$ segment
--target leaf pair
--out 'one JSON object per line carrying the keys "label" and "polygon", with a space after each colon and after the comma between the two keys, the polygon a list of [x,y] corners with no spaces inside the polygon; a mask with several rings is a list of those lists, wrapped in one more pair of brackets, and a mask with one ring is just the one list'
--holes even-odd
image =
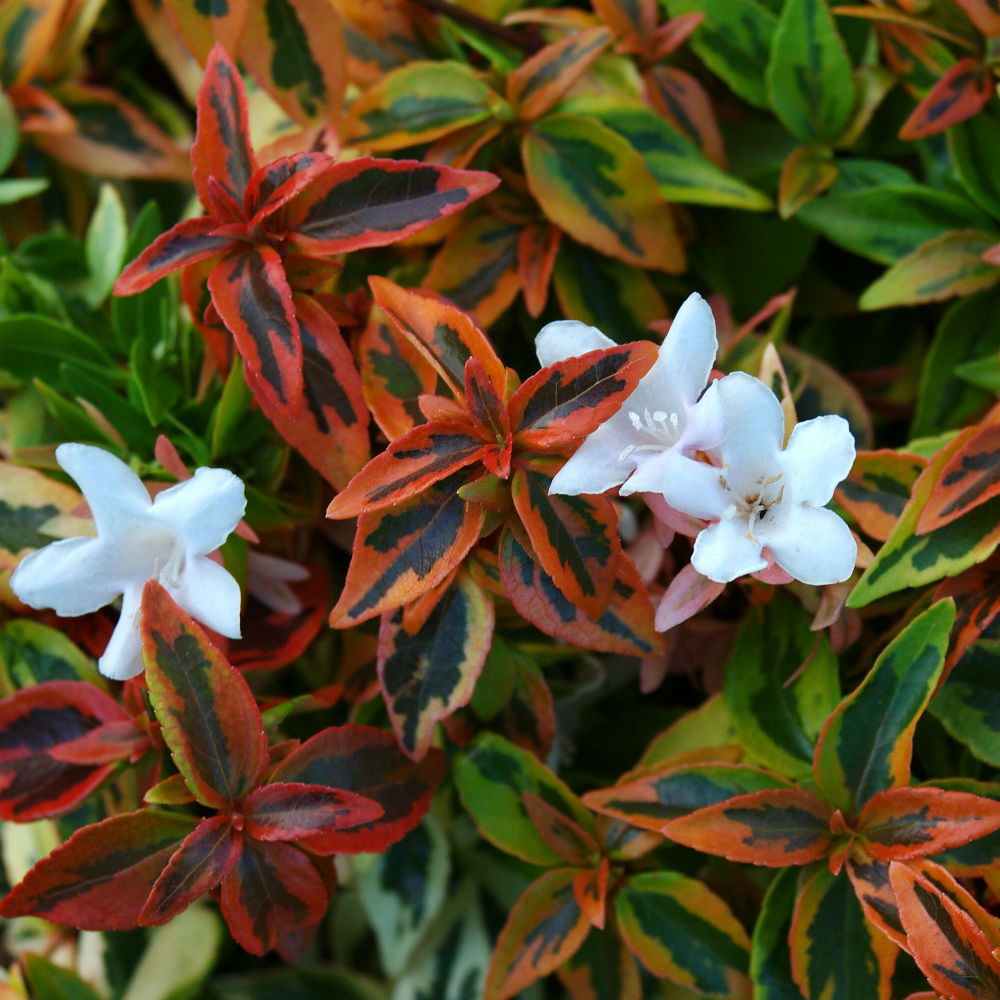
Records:
{"label": "leaf pair", "polygon": [[237,942],[256,955],[274,948],[294,955],[325,912],[332,884],[321,858],[338,850],[371,850],[397,839],[418,821],[441,774],[441,760],[431,757],[419,768],[404,761],[384,734],[354,726],[324,730],[283,758],[277,768],[271,766],[260,712],[245,680],[209,643],[203,631],[175,605],[159,584],[152,580],[144,589],[142,630],[149,697],[183,784],[171,778],[150,792],[150,799],[169,802],[192,798],[215,813],[202,820],[153,808],[117,816],[81,830],[28,873],[2,904],[3,915],[37,914],[58,922],[96,930],[165,923],[205,892],[218,890],[224,915]]}

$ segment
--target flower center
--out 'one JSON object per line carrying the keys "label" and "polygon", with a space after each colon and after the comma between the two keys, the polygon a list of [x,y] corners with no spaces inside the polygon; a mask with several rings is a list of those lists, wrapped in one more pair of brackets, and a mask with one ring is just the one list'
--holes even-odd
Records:
{"label": "flower center", "polygon": [[746,517],[748,522],[746,537],[757,544],[761,544],[754,533],[757,525],[765,520],[773,506],[781,505],[785,484],[781,482],[783,476],[779,473],[770,477],[758,477],[755,490],[742,495],[731,488],[724,475],[720,475],[721,485],[730,492],[735,502],[726,510],[724,517]]}
{"label": "flower center", "polygon": [[660,452],[676,442],[680,433],[680,419],[677,413],[658,410],[652,412],[646,407],[641,415],[633,409],[626,412],[634,429],[652,437],[652,442],[644,444],[630,444],[623,449],[618,458],[619,464],[623,464],[633,454],[639,452]]}

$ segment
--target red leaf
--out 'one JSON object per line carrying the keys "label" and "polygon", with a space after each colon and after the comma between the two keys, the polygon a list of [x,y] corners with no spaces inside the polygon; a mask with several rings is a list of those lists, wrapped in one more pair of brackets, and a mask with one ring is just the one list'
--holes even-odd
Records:
{"label": "red leaf", "polygon": [[140,912],[156,880],[170,857],[198,822],[194,817],[147,809],[138,812],[119,815],[80,829],[65,843],[35,865],[24,878],[0,903],[0,916],[9,917],[35,915],[56,923],[92,930],[122,930],[137,927]]}
{"label": "red leaf", "polygon": [[120,706],[112,698],[89,683],[81,681],[49,681],[16,692],[0,702],[0,819],[25,822],[66,812],[84,800],[111,772],[108,761],[67,762],[55,756],[59,749],[109,724],[123,723],[131,725]]}
{"label": "red leaf", "polygon": [[607,857],[602,857],[596,868],[589,869],[579,872],[573,880],[573,891],[577,904],[587,917],[593,927],[602,931],[605,925],[608,884],[610,865]]}
{"label": "red leaf", "polygon": [[312,836],[322,836],[325,832],[348,829],[373,822],[383,815],[383,807],[373,800],[353,792],[327,786],[289,782],[266,784],[253,791],[245,800],[242,807],[246,833],[261,841],[290,841]]}
{"label": "red leaf", "polygon": [[883,861],[900,860],[933,854],[968,843],[1000,828],[1000,802],[970,793],[930,787],[899,787],[875,794],[864,806],[858,820],[857,829],[864,839],[865,848],[872,857]]}
{"label": "red leaf", "polygon": [[222,882],[220,899],[223,913],[233,937],[246,950],[257,956],[275,948],[290,934],[310,934],[326,912],[328,893],[321,876],[306,854],[289,844],[257,841],[247,838],[237,865]]}
{"label": "red leaf", "polygon": [[859,849],[851,852],[846,856],[844,866],[866,918],[892,941],[900,947],[906,949],[906,938],[900,921],[897,902],[889,881],[889,862],[872,859]]}
{"label": "red leaf", "polygon": [[466,502],[456,493],[466,478],[461,472],[428,487],[420,496],[402,502],[391,508],[364,514],[360,517],[351,560],[341,597],[330,614],[330,624],[336,627],[346,627],[406,604],[441,583],[458,565],[478,539],[485,519],[485,508]]}
{"label": "red leaf", "polygon": [[267,763],[267,743],[259,710],[249,687],[239,671],[229,665],[210,642],[202,629],[178,607],[160,584],[151,579],[143,590],[142,619],[143,653],[150,698],[162,728],[162,736],[187,783],[201,803],[218,809],[232,808],[258,783]]}
{"label": "red leaf", "polygon": [[665,823],[661,831],[671,839],[705,853],[721,855],[731,860],[775,867],[806,864],[824,857],[831,846],[830,809],[816,797],[795,789],[773,789],[742,795],[696,810],[688,815]]}
{"label": "red leaf", "polygon": [[103,765],[123,761],[131,757],[135,759],[151,747],[147,733],[132,720],[107,722],[73,740],[53,746],[48,753],[55,760],[70,764]]}
{"label": "red leaf", "polygon": [[1000,35],[1000,10],[995,0],[956,0],[979,31],[988,38]]}
{"label": "red leaf", "polygon": [[233,827],[230,815],[219,814],[201,822],[183,841],[157,880],[139,916],[139,923],[144,926],[152,926],[166,923],[189,906],[196,899],[216,886],[235,866],[242,850],[243,838]]}
{"label": "red leaf", "polygon": [[114,287],[114,294],[118,296],[133,295],[146,289],[170,272],[207,259],[219,253],[232,243],[228,236],[213,235],[219,223],[213,217],[201,217],[194,219],[182,221],[160,236],[123,270]]}
{"label": "red leaf", "polygon": [[916,107],[899,131],[900,139],[915,140],[945,131],[949,127],[975,115],[986,105],[993,93],[993,77],[978,59],[968,57],[960,60],[943,75]]}
{"label": "red leaf", "polygon": [[327,517],[335,519],[349,517],[395,505],[416,496],[428,487],[466,467],[482,460],[486,447],[482,439],[471,432],[470,428],[453,421],[433,421],[418,426],[390,444],[386,451],[372,459],[365,467],[327,507]]}
{"label": "red leaf", "polygon": [[915,535],[923,535],[947,525],[1000,493],[1000,424],[990,424],[982,427],[960,446],[943,467],[928,499],[919,516],[915,530]]}
{"label": "red leaf", "polygon": [[519,613],[543,632],[587,649],[636,656],[651,656],[662,649],[662,637],[654,630],[652,606],[646,589],[633,563],[623,555],[619,560],[608,606],[598,618],[592,618],[566,597],[518,538],[517,532],[507,527],[500,539],[500,572],[504,590]]}
{"label": "red leaf", "polygon": [[[276,406],[271,392],[255,392],[262,409],[285,440],[299,451],[314,468],[337,489],[342,489],[363,466],[370,456],[369,415],[364,399],[361,380],[352,355],[335,321],[313,297],[297,292],[293,298],[293,309],[302,356],[302,405],[290,407]],[[258,378],[248,371],[248,381]]]}
{"label": "red leaf", "polygon": [[286,204],[332,166],[335,161],[330,155],[316,152],[302,152],[279,158],[256,170],[249,180],[244,197],[245,213],[249,220],[249,228],[258,226]]}
{"label": "red leaf", "polygon": [[223,218],[231,217],[228,206],[215,196],[209,184],[209,179],[214,178],[233,202],[242,207],[247,186],[257,167],[249,139],[247,108],[243,83],[238,70],[224,49],[216,44],[209,55],[197,102],[197,135],[191,151],[194,184],[202,204],[211,212]]}
{"label": "red leaf", "polygon": [[551,475],[537,467],[524,467],[516,470],[512,478],[511,493],[515,507],[532,546],[534,556],[565,597],[591,618],[600,618],[608,608],[622,555],[617,529],[617,514],[610,500],[604,497],[565,496],[548,493]]}
{"label": "red leaf", "polygon": [[458,170],[411,160],[390,160],[363,157],[335,163],[285,206],[283,220],[296,246],[313,253],[332,254],[391,244],[459,210],[496,187],[500,180],[491,174],[479,171]]}
{"label": "red leaf", "polygon": [[433,794],[446,771],[445,755],[433,748],[421,762],[414,763],[400,751],[392,734],[370,727],[349,725],[321,731],[288,756],[272,775],[273,782],[301,782],[354,792],[380,804],[384,811],[381,817],[355,829],[323,832],[300,840],[299,845],[317,854],[378,852],[400,839],[415,826],[426,812]]}
{"label": "red leaf", "polygon": [[592,864],[599,851],[599,847],[592,834],[580,826],[577,822],[533,792],[522,791],[522,801],[527,815],[546,844],[568,864],[577,867],[584,867]]}
{"label": "red leaf", "polygon": [[517,246],[517,256],[518,274],[526,308],[531,316],[537,318],[544,310],[551,278],[559,246],[561,242],[562,232],[558,227],[547,224],[526,226],[519,234]]}
{"label": "red leaf", "polygon": [[956,617],[952,632],[952,638],[945,664],[945,677],[963,656],[979,639],[1000,611],[1000,556],[994,555],[984,563],[970,568],[954,577],[947,577],[938,586],[933,595],[934,602],[946,597],[954,598],[956,606]]}
{"label": "red leaf", "polygon": [[410,339],[437,371],[456,397],[461,398],[464,389],[466,362],[473,356],[481,363],[498,394],[503,394],[506,380],[505,369],[489,340],[470,315],[432,293],[405,289],[381,277],[373,276],[368,279],[376,302],[389,317],[402,334]]}
{"label": "red leaf", "polygon": [[268,400],[268,408],[280,410],[288,421],[296,419],[303,402],[303,347],[291,292],[279,254],[271,247],[245,245],[225,257],[211,273],[208,282],[213,304],[222,320],[233,335],[237,346],[248,367],[248,384],[252,377]]}
{"label": "red leaf", "polygon": [[900,917],[906,932],[909,951],[933,988],[950,1000],[991,1000],[1000,995],[1000,963],[994,955],[991,943],[972,918],[937,887],[898,861],[890,865],[890,881],[898,902]]}

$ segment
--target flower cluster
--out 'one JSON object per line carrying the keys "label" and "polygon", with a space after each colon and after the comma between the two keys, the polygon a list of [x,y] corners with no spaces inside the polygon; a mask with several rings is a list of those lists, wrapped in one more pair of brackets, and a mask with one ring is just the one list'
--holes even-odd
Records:
{"label": "flower cluster", "polygon": [[[776,396],[761,380],[736,370],[709,384],[718,346],[712,310],[699,294],[685,300],[660,348],[657,361],[617,413],[586,438],[552,482],[551,493],[598,494],[617,486],[621,494],[644,493],[655,513],[673,525],[685,523],[682,514],[700,521],[691,562],[697,573],[719,584],[777,567],[790,577],[815,586],[845,581],[854,569],[858,546],[851,531],[837,514],[826,508],[838,483],[849,474],[855,457],[855,443],[846,419],[831,414],[797,423],[786,443],[784,414]],[[549,323],[537,336],[536,349],[542,365],[614,343],[598,330],[572,321]]]}

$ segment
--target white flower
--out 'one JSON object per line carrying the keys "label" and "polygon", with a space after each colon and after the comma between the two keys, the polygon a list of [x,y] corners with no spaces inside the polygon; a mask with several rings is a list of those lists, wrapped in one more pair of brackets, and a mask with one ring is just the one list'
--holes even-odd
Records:
{"label": "white flower", "polygon": [[726,435],[712,453],[721,463],[721,468],[674,454],[668,459],[663,497],[670,506],[695,517],[715,521],[697,535],[691,562],[697,571],[715,582],[727,582],[776,564],[797,580],[820,586],[847,580],[854,567],[858,548],[850,529],[836,513],[825,508],[839,482],[849,474],[856,452],[848,423],[840,416],[828,415],[797,423],[784,449],[784,418],[779,401],[766,385],[749,374],[735,371],[712,385],[705,396],[716,395],[725,415]]}
{"label": "white flower", "polygon": [[139,620],[142,587],[150,579],[157,579],[187,613],[216,632],[236,639],[240,634],[240,588],[234,577],[206,555],[220,546],[243,516],[246,504],[242,480],[227,470],[199,468],[189,480],[162,491],[152,500],[139,478],[124,463],[100,448],[79,444],[61,444],[55,451],[60,466],[75,479],[90,507],[98,537],[79,537],[56,541],[28,555],[13,574],[10,585],[20,599],[34,608],[53,608],[60,616],[76,616],[92,612],[122,596],[121,615],[98,667],[104,675],[121,681],[142,672]]}
{"label": "white flower", "polygon": [[[591,433],[554,478],[549,492],[565,494],[600,494],[618,485],[622,496],[638,492],[663,492],[665,461],[670,454],[708,448],[719,442],[723,432],[722,413],[713,397],[697,402],[709,379],[718,346],[712,310],[697,292],[683,302],[659,350],[659,357],[618,412]],[[549,323],[535,338],[540,364],[546,365],[596,349],[615,346],[613,341],[596,329],[572,320]]]}

